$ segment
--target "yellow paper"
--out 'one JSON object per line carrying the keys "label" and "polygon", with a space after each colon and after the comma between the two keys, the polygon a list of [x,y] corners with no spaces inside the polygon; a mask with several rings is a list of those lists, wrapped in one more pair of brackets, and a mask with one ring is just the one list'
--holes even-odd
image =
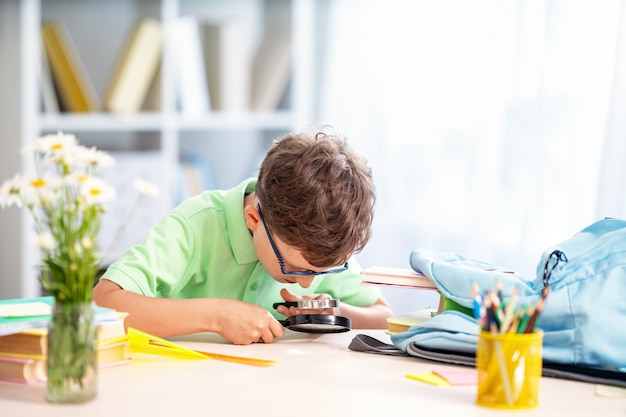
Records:
{"label": "yellow paper", "polygon": [[127,335],[129,343],[129,347],[131,351],[155,354],[160,355],[169,356],[182,359],[210,359],[210,357],[172,342],[166,340],[140,331],[133,328],[128,328]]}
{"label": "yellow paper", "polygon": [[161,355],[184,359],[213,359],[252,365],[265,366],[276,364],[278,361],[227,355],[188,349],[182,346],[164,339],[153,336],[133,328],[128,328],[127,334],[129,343],[129,347],[131,351]]}
{"label": "yellow paper", "polygon": [[626,388],[619,387],[606,385],[602,384],[596,384],[596,396],[615,398],[626,398]]}
{"label": "yellow paper", "polygon": [[427,373],[413,374],[407,374],[406,377],[438,386],[450,386],[450,384],[447,380],[436,374],[432,372]]}

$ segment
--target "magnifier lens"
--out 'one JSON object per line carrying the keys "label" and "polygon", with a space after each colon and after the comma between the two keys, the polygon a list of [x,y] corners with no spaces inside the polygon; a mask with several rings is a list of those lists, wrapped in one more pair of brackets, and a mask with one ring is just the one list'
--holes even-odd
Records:
{"label": "magnifier lens", "polygon": [[350,331],[342,326],[331,325],[317,324],[301,324],[299,325],[295,325],[289,326],[289,329],[296,331],[299,331],[313,333],[333,333],[337,332]]}
{"label": "magnifier lens", "polygon": [[[290,316],[280,322],[287,328],[294,331],[309,333],[337,333],[351,331],[351,321],[348,317],[322,314],[301,314]],[[273,305],[275,309],[281,305],[289,307],[293,306],[302,309],[320,309],[333,308],[339,306],[339,300],[333,299],[314,299],[312,300],[304,300],[296,302],[280,302]]]}
{"label": "magnifier lens", "polygon": [[351,329],[351,321],[348,317],[330,315],[316,314],[302,314],[288,317],[281,323],[290,330],[309,333],[335,333],[346,332]]}

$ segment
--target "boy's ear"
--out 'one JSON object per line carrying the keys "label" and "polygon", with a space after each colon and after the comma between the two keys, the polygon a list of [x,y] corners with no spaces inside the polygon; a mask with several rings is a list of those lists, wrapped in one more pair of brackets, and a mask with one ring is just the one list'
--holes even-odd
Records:
{"label": "boy's ear", "polygon": [[246,224],[249,230],[254,231],[259,226],[261,221],[259,213],[255,206],[251,205],[245,205],[244,208],[244,216]]}

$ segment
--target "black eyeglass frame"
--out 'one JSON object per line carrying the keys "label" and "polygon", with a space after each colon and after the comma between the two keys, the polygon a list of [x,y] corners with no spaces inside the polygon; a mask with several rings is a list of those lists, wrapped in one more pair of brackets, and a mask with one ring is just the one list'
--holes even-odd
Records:
{"label": "black eyeglass frame", "polygon": [[346,271],[348,268],[348,261],[341,267],[333,269],[318,272],[310,270],[302,271],[288,271],[285,267],[284,259],[280,254],[275,244],[270,231],[266,223],[261,209],[260,204],[257,204],[257,209],[262,222],[266,232],[269,242],[274,252],[280,266],[282,273],[286,275],[307,276],[316,275],[323,275],[334,274]]}

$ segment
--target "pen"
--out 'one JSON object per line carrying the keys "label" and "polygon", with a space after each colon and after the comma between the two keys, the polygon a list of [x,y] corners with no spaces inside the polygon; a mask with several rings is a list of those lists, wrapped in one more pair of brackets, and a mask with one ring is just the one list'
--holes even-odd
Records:
{"label": "pen", "polygon": [[533,306],[529,306],[524,309],[526,310],[521,312],[522,315],[519,321],[517,329],[517,333],[524,333],[530,318],[534,313],[535,307]]}
{"label": "pen", "polygon": [[487,318],[486,322],[488,330],[492,333],[498,333],[498,324],[496,320],[494,308],[492,299],[488,294],[486,298],[484,303],[486,311]]}
{"label": "pen", "polygon": [[534,329],[536,323],[544,307],[546,299],[550,291],[550,287],[546,286],[542,291],[542,296],[538,302],[535,309],[524,330],[523,333],[532,333]]}
{"label": "pen", "polygon": [[550,288],[547,284],[542,290],[541,297],[536,305],[522,305],[518,306],[519,288],[514,287],[508,300],[506,303],[502,297],[502,286],[496,281],[496,289],[488,290],[485,294],[480,293],[478,283],[473,283],[471,288],[472,304],[472,308],[473,314],[482,330],[494,333],[532,333],[543,310],[546,302],[546,299],[550,292]]}
{"label": "pen", "polygon": [[497,279],[495,283],[496,287],[497,295],[500,300],[503,300],[502,287],[502,285],[500,281],[498,280]]}
{"label": "pen", "polygon": [[478,319],[482,318],[484,314],[483,309],[483,298],[480,292],[479,287],[477,283],[473,283],[472,287],[473,309],[474,318]]}
{"label": "pen", "polygon": [[515,315],[515,310],[517,301],[518,293],[518,289],[519,288],[515,287],[512,292],[509,300],[505,307],[505,313],[504,318],[501,325],[501,332],[504,333],[509,331]]}

